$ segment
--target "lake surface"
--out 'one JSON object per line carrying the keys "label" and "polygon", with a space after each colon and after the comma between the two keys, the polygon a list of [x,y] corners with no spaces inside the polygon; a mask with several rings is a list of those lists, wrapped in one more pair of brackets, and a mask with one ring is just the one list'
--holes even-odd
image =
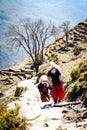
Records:
{"label": "lake surface", "polygon": [[67,20],[69,20],[71,24],[71,28],[80,22],[85,21],[83,20],[87,19],[87,0],[50,0],[0,0],[0,69],[3,68],[7,68],[5,67],[11,66],[18,62],[22,60],[27,56],[25,52],[22,50],[20,50],[17,54],[16,50],[9,50],[9,49],[6,44],[6,40],[5,33],[7,32],[8,28],[9,25],[12,24],[18,23],[20,19],[26,19],[30,18],[34,20],[36,20],[40,18],[46,22],[51,21],[57,25],[59,25],[63,22]]}

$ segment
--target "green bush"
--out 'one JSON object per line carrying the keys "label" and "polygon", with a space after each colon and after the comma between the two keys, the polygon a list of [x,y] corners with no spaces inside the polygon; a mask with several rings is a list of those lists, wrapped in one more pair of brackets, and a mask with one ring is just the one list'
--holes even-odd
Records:
{"label": "green bush", "polygon": [[79,96],[81,96],[82,93],[83,95],[83,90],[82,86],[84,85],[84,82],[81,82],[77,81],[71,84],[70,85],[68,89],[67,88],[67,92],[65,98],[70,101],[76,100]]}
{"label": "green bush", "polygon": [[79,81],[82,82],[83,81],[87,81],[87,71],[82,73],[81,73],[79,77]]}
{"label": "green bush", "polygon": [[58,55],[54,54],[52,54],[50,58],[49,56],[49,61],[51,62],[52,61],[56,63],[57,65],[59,61]]}
{"label": "green bush", "polygon": [[81,62],[78,66],[79,67],[74,68],[72,72],[71,73],[71,81],[68,88],[67,87],[65,99],[67,99],[69,101],[78,99],[78,98],[82,100],[84,105],[87,106],[87,59],[85,59],[85,60]]}
{"label": "green bush", "polygon": [[22,123],[25,121],[23,121],[19,118],[17,117],[19,109],[20,109],[20,106],[18,105],[17,104],[14,110],[8,110],[5,108],[7,107],[2,104],[0,104],[0,130],[24,130],[25,128],[25,123]]}
{"label": "green bush", "polygon": [[74,81],[78,79],[81,79],[79,78],[83,76],[83,80],[86,80],[85,77],[87,74],[87,59],[83,61],[77,66],[79,67],[75,67],[71,73],[70,76],[71,74],[72,81]]}
{"label": "green bush", "polygon": [[70,75],[72,79],[72,81],[74,81],[78,79],[79,75],[79,68],[77,67],[75,68],[74,68]]}

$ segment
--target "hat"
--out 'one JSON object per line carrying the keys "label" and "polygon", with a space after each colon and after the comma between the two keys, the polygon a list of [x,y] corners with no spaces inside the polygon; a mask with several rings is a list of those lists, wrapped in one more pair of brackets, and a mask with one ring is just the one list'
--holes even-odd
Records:
{"label": "hat", "polygon": [[39,84],[40,83],[45,81],[46,82],[48,82],[48,80],[47,75],[42,75],[39,80]]}
{"label": "hat", "polygon": [[50,63],[51,67],[53,67],[54,68],[56,64],[54,64],[56,63],[51,61]]}
{"label": "hat", "polygon": [[51,73],[54,73],[52,74],[56,73],[56,69],[54,67],[51,71]]}
{"label": "hat", "polygon": [[54,62],[51,61],[50,63],[50,67],[49,70],[53,68],[56,68],[59,72],[60,70],[60,74],[62,70],[61,71],[61,67]]}

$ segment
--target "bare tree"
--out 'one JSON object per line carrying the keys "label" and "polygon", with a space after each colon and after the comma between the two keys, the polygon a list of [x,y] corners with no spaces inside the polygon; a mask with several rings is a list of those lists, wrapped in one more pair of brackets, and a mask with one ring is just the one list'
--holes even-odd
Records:
{"label": "bare tree", "polygon": [[56,42],[57,38],[58,39],[60,32],[60,28],[58,28],[53,24],[52,28],[52,32],[51,32]]}
{"label": "bare tree", "polygon": [[68,43],[68,33],[70,29],[70,21],[66,21],[62,23],[59,27],[65,35],[66,39],[66,42],[65,47],[67,47]]}
{"label": "bare tree", "polygon": [[9,28],[7,35],[8,39],[8,43],[9,43],[14,47],[20,48],[22,46],[24,50],[28,53],[31,58],[33,62],[33,64],[35,68],[36,72],[38,72],[39,65],[43,63],[43,52],[45,45],[47,41],[52,35],[52,26],[51,24],[47,24],[47,26],[40,18],[39,20],[32,22],[31,21],[27,22],[21,22],[20,25],[11,25]]}

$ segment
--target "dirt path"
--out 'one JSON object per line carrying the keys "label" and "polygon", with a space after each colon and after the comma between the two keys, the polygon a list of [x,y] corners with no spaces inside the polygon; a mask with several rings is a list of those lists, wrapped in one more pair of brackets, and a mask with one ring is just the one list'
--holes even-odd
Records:
{"label": "dirt path", "polygon": [[[31,78],[33,79],[22,81],[21,84],[22,86],[22,83],[26,85],[27,87],[27,91],[24,93],[23,93],[21,97],[20,97],[16,100],[8,104],[8,108],[11,109],[13,109],[15,106],[15,104],[20,104],[21,108],[20,107],[19,115],[20,117],[24,117],[26,120],[27,126],[27,130],[58,130],[56,129],[62,130],[66,130],[64,129],[71,130],[85,130],[87,126],[87,119],[80,120],[79,117],[80,119],[82,113],[81,112],[81,108],[83,112],[84,111],[86,111],[85,107],[83,111],[82,104],[72,105],[65,106],[59,107],[48,106],[44,108],[44,105],[48,104],[46,102],[44,103],[41,102],[39,92],[35,84],[36,80],[36,77]],[[78,115],[77,111],[80,111],[80,112]],[[52,98],[51,101],[48,103],[52,103]]]}

